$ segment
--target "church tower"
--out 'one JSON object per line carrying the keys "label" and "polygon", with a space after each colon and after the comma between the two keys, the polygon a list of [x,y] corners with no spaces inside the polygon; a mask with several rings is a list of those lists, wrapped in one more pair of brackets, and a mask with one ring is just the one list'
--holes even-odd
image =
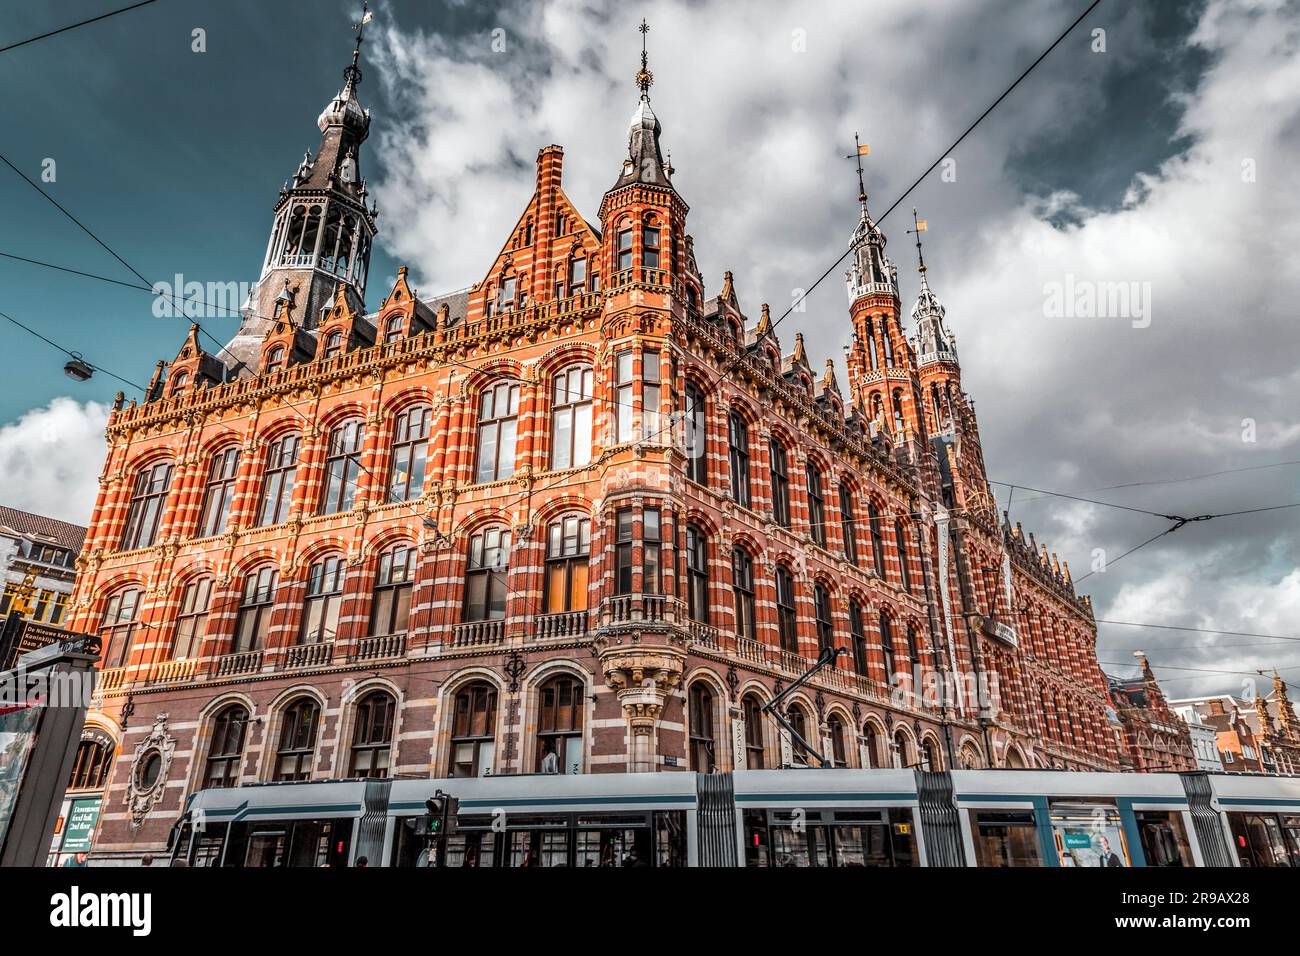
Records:
{"label": "church tower", "polygon": [[277,302],[288,289],[295,304],[293,322],[307,331],[316,327],[324,311],[334,303],[339,285],[355,311],[362,312],[371,247],[376,228],[377,209],[367,202],[367,185],[361,175],[360,150],[369,133],[371,113],[361,106],[356,92],[362,78],[359,62],[364,27],[371,17],[368,7],[355,27],[357,34],[351,62],[344,71],[344,86],[327,104],[317,120],[322,137],[315,156],[309,150],[282,189],[274,209],[274,221],[260,277],[244,306],[242,324],[229,349],[242,363],[241,374],[255,372],[262,338],[274,325]]}

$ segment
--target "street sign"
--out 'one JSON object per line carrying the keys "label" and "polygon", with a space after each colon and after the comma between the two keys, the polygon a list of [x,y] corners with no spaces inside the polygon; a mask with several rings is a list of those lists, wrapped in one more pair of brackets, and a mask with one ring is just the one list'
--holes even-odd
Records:
{"label": "street sign", "polygon": [[0,670],[9,669],[16,666],[21,655],[48,647],[59,642],[76,640],[85,636],[65,629],[23,619],[12,613],[0,634]]}

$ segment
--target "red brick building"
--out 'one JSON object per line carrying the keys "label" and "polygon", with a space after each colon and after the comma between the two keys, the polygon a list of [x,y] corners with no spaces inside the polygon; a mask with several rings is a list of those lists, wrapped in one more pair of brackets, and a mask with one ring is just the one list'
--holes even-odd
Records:
{"label": "red brick building", "polygon": [[234,341],[213,355],[194,330],[142,403],[118,404],[107,427],[108,453],[75,596],[73,626],[103,635],[106,658],[93,725],[116,742],[96,855],[125,858],[161,846],[188,792],[243,781],[385,775],[643,771],[776,766],[815,758],[759,710],[831,644],[845,652],[789,703],[789,720],[814,749],[846,766],[1040,766],[1115,770],[1119,764],[1090,604],[1056,560],[995,513],[972,404],[962,390],[956,345],[924,271],[907,332],[897,273],[862,195],[847,286],[852,337],[846,390],[796,341],[783,349],[766,305],[750,320],[729,272],[711,296],[696,264],[686,202],[673,185],[643,63],[625,154],[592,222],[565,197],[561,147],[538,150],[535,190],[480,280],[466,291],[427,297],[402,273],[374,311],[366,313],[366,266],[376,218],[359,171],[371,118],[359,104],[356,59],[320,119],[323,141],[279,196],[262,274]]}
{"label": "red brick building", "polygon": [[1124,746],[1121,759],[1124,769],[1142,772],[1173,772],[1194,771],[1198,769],[1191,733],[1185,720],[1171,709],[1146,657],[1139,652],[1143,674],[1132,679],[1109,678],[1110,693],[1121,728]]}

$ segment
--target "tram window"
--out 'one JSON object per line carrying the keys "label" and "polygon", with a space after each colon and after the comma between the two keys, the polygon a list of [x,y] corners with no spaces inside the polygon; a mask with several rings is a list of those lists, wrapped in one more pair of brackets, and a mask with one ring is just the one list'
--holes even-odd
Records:
{"label": "tram window", "polygon": [[516,830],[509,833],[510,849],[509,859],[511,867],[561,867],[569,865],[568,852],[568,828],[548,830]]}
{"label": "tram window", "polygon": [[201,832],[195,835],[191,851],[190,866],[195,867],[212,867],[219,866],[221,853],[227,833],[228,824],[223,823],[214,825],[210,824]]}
{"label": "tram window", "polygon": [[283,866],[288,834],[283,828],[278,830],[259,830],[249,834],[244,862],[245,867],[268,868]]}
{"label": "tram window", "polygon": [[1267,867],[1284,867],[1293,865],[1278,817],[1272,814],[1230,813],[1229,817],[1237,853],[1242,866]]}
{"label": "tram window", "polygon": [[745,866],[769,867],[770,863],[767,820],[765,812],[756,810],[745,810],[744,815],[744,823],[746,836],[745,851]]}
{"label": "tram window", "polygon": [[1043,865],[1033,812],[984,811],[971,813],[977,865],[983,867],[1034,867]]}
{"label": "tram window", "polygon": [[495,862],[495,833],[491,831],[475,831],[467,832],[459,830],[447,837],[445,865],[449,867],[468,868],[491,868]]}
{"label": "tram window", "polygon": [[685,813],[681,811],[659,811],[654,814],[656,843],[655,865],[661,867],[683,867],[687,865],[687,848]]}
{"label": "tram window", "polygon": [[1125,867],[1131,865],[1128,850],[1118,809],[1113,804],[1093,803],[1074,803],[1070,804],[1053,804],[1051,811],[1051,823],[1061,866],[1088,867]]}
{"label": "tram window", "polygon": [[806,826],[800,831],[788,825],[774,824],[771,831],[774,865],[780,867],[824,867],[828,865],[827,842],[826,827],[819,825]]}
{"label": "tram window", "polygon": [[1135,816],[1147,867],[1190,867],[1194,865],[1181,814],[1167,811],[1136,811]]}

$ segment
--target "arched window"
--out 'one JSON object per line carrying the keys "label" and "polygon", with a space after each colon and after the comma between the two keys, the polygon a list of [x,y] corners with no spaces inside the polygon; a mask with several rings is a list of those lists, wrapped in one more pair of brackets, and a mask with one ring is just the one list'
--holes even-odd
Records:
{"label": "arched window", "polygon": [[474,533],[470,539],[463,620],[467,622],[503,619],[506,609],[508,560],[511,541],[510,531],[502,527],[492,526]]}
{"label": "arched window", "polygon": [[235,786],[239,783],[240,766],[249,714],[248,710],[240,704],[233,704],[220,711],[213,723],[213,730],[204,775],[204,788],[222,788]]}
{"label": "arched window", "polygon": [[189,383],[189,373],[185,370],[180,370],[173,378],[171,384],[170,394],[174,396],[180,393]]}
{"label": "arched window", "polygon": [[107,780],[115,750],[113,743],[106,737],[96,733],[85,737],[79,742],[74,759],[74,764],[68,786],[68,790],[93,790],[102,788]]}
{"label": "arched window", "polygon": [[900,390],[893,390],[892,397],[894,426],[895,434],[900,435],[904,432],[905,422],[901,394]]}
{"label": "arched window", "polygon": [[807,463],[805,472],[806,476],[809,512],[810,535],[814,543],[819,546],[825,548],[827,543],[825,523],[825,504],[820,470],[811,461]]}
{"label": "arched window", "polygon": [[796,653],[798,649],[796,607],[793,575],[785,565],[777,564],[775,574],[776,598],[778,617],[778,631],[781,648],[789,652]]}
{"label": "arched window", "polygon": [[777,524],[789,528],[791,523],[790,512],[788,467],[787,454],[783,445],[774,438],[770,443],[770,476],[772,488],[772,515]]}
{"label": "arched window", "polygon": [[578,515],[568,515],[550,522],[548,529],[544,603],[547,613],[561,613],[587,610],[591,527],[589,518]]}
{"label": "arched window", "polygon": [[814,592],[814,605],[819,648],[823,649],[834,646],[834,629],[830,597],[829,593],[823,584],[816,584]]}
{"label": "arched window", "polygon": [[133,486],[125,530],[121,544],[121,550],[132,550],[152,546],[155,542],[166,503],[174,465],[169,460],[145,467],[137,473]]}
{"label": "arched window", "polygon": [[695,525],[688,525],[686,531],[686,553],[688,609],[691,620],[705,624],[709,624],[709,586],[707,544],[705,537]]}
{"label": "arched window", "polygon": [[707,408],[705,399],[699,387],[693,382],[687,382],[683,395],[684,451],[686,459],[686,473],[690,480],[703,485],[707,483]]}
{"label": "arched window", "polygon": [[568,296],[582,295],[586,290],[587,258],[575,258],[570,261],[568,272]]}
{"label": "arched window", "polygon": [[202,639],[205,634],[213,581],[211,577],[201,577],[186,584],[182,592],[171,652],[172,660],[185,660],[197,656]]}
{"label": "arched window", "polygon": [[383,553],[379,558],[370,624],[370,635],[377,636],[407,633],[415,566],[415,549],[407,545],[399,545]]}
{"label": "arched window", "polygon": [[268,375],[278,372],[285,367],[285,357],[286,353],[284,347],[280,346],[276,346],[267,351],[263,366],[263,372]]}
{"label": "arched window", "polygon": [[240,454],[238,446],[232,445],[213,455],[210,461],[198,532],[200,537],[214,536],[223,532],[227,523],[233,498]]}
{"label": "arched window", "polygon": [[716,767],[714,721],[715,697],[704,681],[697,681],[691,685],[689,696],[689,765],[691,770],[701,773],[712,772]]}
{"label": "arched window", "polygon": [[332,430],[329,440],[321,509],[321,514],[331,514],[351,510],[354,502],[360,467],[359,455],[364,441],[365,426],[362,418],[352,418],[343,422]]}
{"label": "arched window", "polygon": [[583,768],[583,712],[585,700],[585,688],[582,682],[571,676],[556,676],[545,682],[539,689],[539,702],[537,756],[539,770],[544,773],[581,773]]}
{"label": "arched window", "polygon": [[921,744],[921,765],[924,770],[935,772],[942,771],[942,761],[936,741],[932,738],[927,737]]}
{"label": "arched window", "polygon": [[745,730],[746,769],[764,769],[763,719],[762,704],[756,694],[745,695],[742,701],[742,707]]}
{"label": "arched window", "polygon": [[805,744],[801,740],[806,741],[808,736],[807,731],[807,721],[804,711],[798,706],[791,706],[786,717],[797,736],[792,735],[791,739],[795,765],[808,765],[809,753]]}
{"label": "arched window", "polygon": [[731,497],[737,503],[747,508],[751,507],[750,464],[748,424],[738,411],[732,411],[728,418],[729,434],[729,478]]}
{"label": "arched window", "polygon": [[483,681],[477,681],[461,689],[454,699],[449,777],[476,777],[491,774],[494,764],[497,692],[493,686]]}
{"label": "arched window", "polygon": [[127,663],[134,635],[142,592],[139,587],[126,587],[113,594],[108,600],[99,630],[104,656],[104,667],[121,667]]}
{"label": "arched window", "polygon": [[915,761],[911,752],[908,738],[905,732],[900,729],[895,735],[895,745],[898,757],[898,765],[902,768],[907,769],[913,767]]}
{"label": "arched window", "polygon": [[904,590],[911,592],[912,582],[905,523],[900,517],[895,523],[895,542],[899,561],[901,582]]}
{"label": "arched window", "polygon": [[881,578],[885,577],[885,567],[883,537],[881,525],[882,519],[876,504],[873,500],[868,506],[869,514],[869,526],[871,542],[873,566],[877,576]]}
{"label": "arched window", "polygon": [[345,566],[341,557],[331,556],[314,563],[309,570],[299,643],[309,644],[335,641],[337,636],[344,582]]}
{"label": "arched window", "polygon": [[896,663],[891,622],[887,614],[882,611],[879,619],[880,637],[885,674],[885,681],[889,686],[893,687],[896,671]]}
{"label": "arched window", "polygon": [[845,737],[845,726],[840,718],[833,713],[827,720],[827,728],[831,743],[831,758],[832,766],[842,768],[848,765],[846,756]]}
{"label": "arched window", "polygon": [[855,672],[864,677],[869,676],[867,650],[867,641],[864,616],[862,608],[856,601],[851,601],[849,607],[850,631],[853,659]]}
{"label": "arched window", "polygon": [[736,546],[733,550],[732,560],[733,568],[733,588],[735,599],[735,628],[738,637],[756,640],[755,594],[752,556],[742,548]]}
{"label": "arched window", "polygon": [[869,768],[880,768],[888,765],[880,759],[880,736],[872,723],[866,723],[862,729],[863,740]]}
{"label": "arched window", "polygon": [[278,582],[278,570],[272,565],[266,565],[245,576],[237,620],[232,653],[241,653],[265,647],[270,626]]}
{"label": "arched window", "polygon": [[334,330],[327,335],[323,352],[323,359],[328,360],[337,357],[343,352],[343,335],[341,330]]}
{"label": "arched window", "polygon": [[425,479],[428,441],[431,421],[431,407],[424,404],[418,404],[404,409],[396,416],[389,479],[389,501],[408,501],[423,494]]}
{"label": "arched window", "polygon": [[278,524],[287,519],[291,503],[301,440],[301,436],[296,432],[282,436],[270,444],[263,480],[262,500],[258,520],[259,526]]}
{"label": "arched window", "polygon": [[390,319],[386,327],[384,338],[385,344],[393,344],[400,341],[403,337],[404,329],[404,320],[402,316],[398,315]]}
{"label": "arched window", "polygon": [[359,778],[386,778],[389,772],[395,705],[394,697],[383,691],[373,691],[361,700],[357,705],[349,766],[349,776]]}
{"label": "arched window", "polygon": [[518,383],[503,382],[484,390],[480,398],[477,449],[478,459],[474,481],[481,483],[508,479],[514,475],[518,408],[520,391]]}
{"label": "arched window", "polygon": [[843,541],[845,557],[850,564],[856,565],[858,560],[858,552],[856,530],[856,522],[852,498],[852,490],[847,483],[841,482],[839,488],[839,505],[841,529]]}
{"label": "arched window", "polygon": [[311,779],[312,771],[312,761],[316,739],[319,708],[313,698],[305,697],[297,700],[283,712],[274,776],[275,781],[299,781]]}
{"label": "arched window", "polygon": [[592,413],[593,371],[590,366],[574,365],[556,374],[553,379],[552,446],[552,468],[558,470],[581,466],[590,462],[592,439]]}
{"label": "arched window", "polygon": [[921,664],[921,654],[918,636],[918,631],[914,623],[908,622],[906,632],[906,637],[908,649],[909,663],[914,669]]}

